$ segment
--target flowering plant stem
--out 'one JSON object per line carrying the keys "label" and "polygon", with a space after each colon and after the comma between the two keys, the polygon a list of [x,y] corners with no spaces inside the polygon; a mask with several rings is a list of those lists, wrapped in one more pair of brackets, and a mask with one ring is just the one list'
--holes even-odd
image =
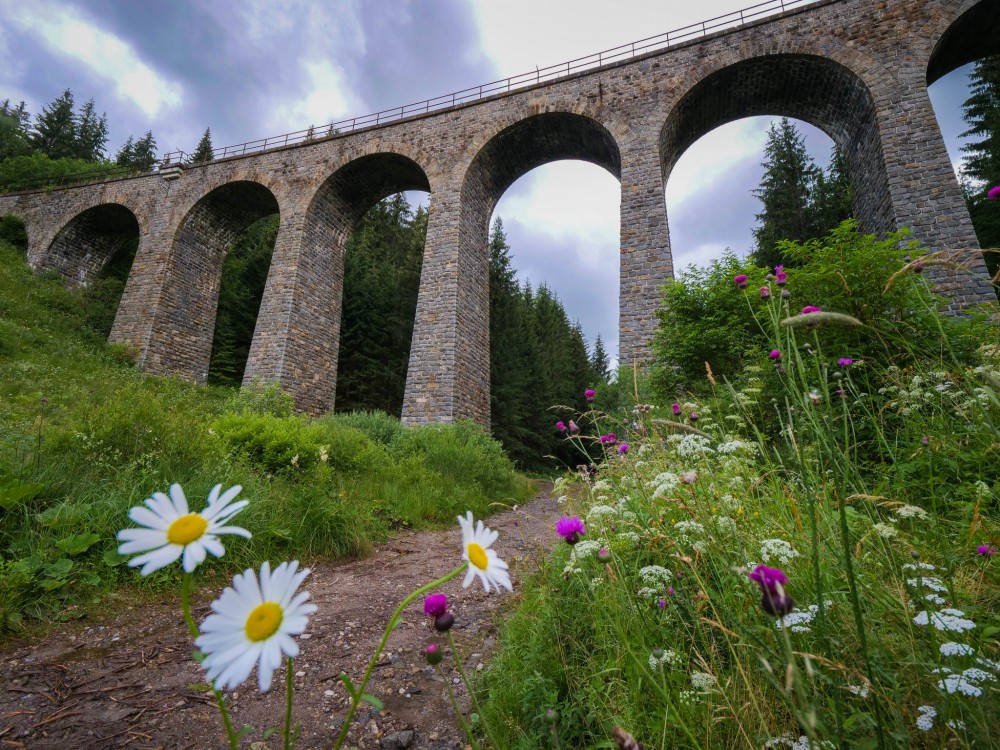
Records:
{"label": "flowering plant stem", "polygon": [[286,662],[287,675],[286,676],[286,711],[283,732],[283,750],[291,750],[293,747],[293,741],[291,735],[292,707],[293,703],[293,661],[291,657],[287,657]]}
{"label": "flowering plant stem", "polygon": [[379,657],[384,649],[390,635],[406,607],[415,599],[425,593],[453,579],[466,570],[468,563],[463,564],[444,576],[417,589],[405,598],[394,612],[372,657],[360,684],[353,690],[352,702],[334,746],[334,750],[338,750],[343,745],[352,720],[362,699],[365,695],[364,691]]}
{"label": "flowering plant stem", "polygon": [[[197,639],[200,633],[197,625],[192,616],[190,606],[190,590],[193,579],[193,574],[185,572],[182,579],[181,596],[182,613],[186,624],[193,639]],[[238,750],[239,741],[231,721],[222,693],[213,686],[212,688],[227,735],[228,740],[231,750]]]}
{"label": "flowering plant stem", "polygon": [[[475,750],[480,750],[480,747],[476,741],[471,729],[465,719],[460,709],[449,679],[439,664],[438,668],[442,675],[454,710],[465,735]],[[453,646],[453,655],[454,653],[454,644]]]}

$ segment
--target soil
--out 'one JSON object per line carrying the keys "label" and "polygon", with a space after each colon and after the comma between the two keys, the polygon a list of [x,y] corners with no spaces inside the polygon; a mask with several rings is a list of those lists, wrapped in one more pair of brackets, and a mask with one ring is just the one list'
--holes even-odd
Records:
{"label": "soil", "polygon": [[[181,619],[177,599],[148,603],[129,602],[100,620],[66,625],[41,637],[9,645],[0,663],[0,748],[95,750],[222,749],[228,746],[212,693],[204,692],[204,673],[191,657],[193,645]],[[297,748],[331,748],[347,712],[348,696],[338,677],[343,670],[358,684],[394,609],[408,593],[454,568],[462,553],[458,524],[443,531],[401,532],[365,559],[347,562],[316,562],[303,585],[319,608],[300,641],[301,653],[294,662],[295,720],[301,724]],[[393,634],[366,690],[385,702],[381,712],[363,702],[354,720],[346,747],[442,750],[466,746],[444,683],[449,680],[465,716],[469,714],[468,696],[455,668],[447,640],[433,630],[418,598],[407,609]],[[437,589],[448,596],[457,621],[452,633],[468,673],[482,669],[495,645],[497,622],[517,605],[518,582],[533,571],[556,542],[552,529],[558,506],[547,488],[525,506],[492,516],[487,523],[501,534],[494,547],[510,565],[516,594],[486,594],[477,579],[467,590],[461,587],[462,576]],[[281,747],[280,731],[264,741],[265,729],[283,725],[285,668],[276,671],[270,694],[260,695],[255,674],[228,697],[235,727],[256,727],[241,740],[241,748],[276,750]],[[219,590],[202,589],[193,597],[195,620],[203,620]],[[422,649],[433,640],[446,648],[440,668],[428,667]]]}

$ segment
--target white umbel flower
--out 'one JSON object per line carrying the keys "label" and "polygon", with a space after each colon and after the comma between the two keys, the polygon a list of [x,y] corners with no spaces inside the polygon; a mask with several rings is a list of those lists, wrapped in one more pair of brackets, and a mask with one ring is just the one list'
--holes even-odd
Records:
{"label": "white umbel flower", "polygon": [[467,588],[477,575],[488,593],[494,586],[498,592],[502,586],[512,592],[512,586],[508,572],[508,566],[489,546],[499,537],[498,532],[485,527],[481,520],[474,523],[472,512],[468,510],[465,517],[460,516],[456,517],[462,530],[463,559],[468,562],[468,569],[462,586]]}
{"label": "white umbel flower", "polygon": [[144,528],[124,529],[117,534],[118,540],[124,542],[119,548],[119,553],[125,555],[144,552],[128,562],[130,567],[142,566],[141,573],[144,577],[170,564],[183,556],[183,569],[190,574],[205,559],[207,552],[218,558],[224,555],[225,549],[217,537],[222,534],[234,534],[247,538],[252,537],[249,531],[225,523],[249,504],[246,500],[232,502],[242,489],[239,485],[230,488],[223,493],[219,484],[210,491],[207,506],[199,513],[191,513],[184,493],[179,484],[172,484],[168,495],[158,492],[144,501],[146,507],[137,506],[130,509],[129,518]]}
{"label": "white umbel flower", "polygon": [[201,626],[201,634],[194,642],[205,655],[203,664],[210,682],[219,690],[236,688],[248,678],[254,666],[258,666],[259,687],[263,693],[269,690],[274,672],[281,663],[283,654],[293,658],[299,654],[299,646],[291,636],[303,634],[308,623],[308,616],[316,611],[316,606],[308,602],[309,592],[295,593],[310,571],[306,569],[297,572],[299,561],[282,562],[272,573],[269,562],[262,563],[259,580],[254,570],[248,569],[234,577],[232,587],[227,587],[211,607],[215,614],[210,615]]}

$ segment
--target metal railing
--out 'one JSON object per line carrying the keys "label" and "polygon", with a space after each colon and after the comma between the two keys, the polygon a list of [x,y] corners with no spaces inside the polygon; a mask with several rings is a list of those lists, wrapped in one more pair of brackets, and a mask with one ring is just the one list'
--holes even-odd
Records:
{"label": "metal railing", "polygon": [[[732,28],[795,8],[822,0],[766,0],[755,5],[660,34],[562,63],[464,89],[437,97],[315,127],[213,149],[212,160],[255,153],[381,125],[532,86],[660,50],[726,29]],[[193,156],[182,151],[174,151],[163,156],[163,165],[192,163]]]}
{"label": "metal railing", "polygon": [[[680,28],[544,68],[471,87],[425,100],[335,122],[316,128],[312,126],[306,129],[213,149],[212,160],[252,154],[386,124],[525,88],[665,49],[720,31],[741,26],[785,11],[826,0],[765,0],[754,5]],[[117,168],[100,170],[57,178],[42,178],[0,188],[0,192],[59,187],[137,174]],[[178,149],[164,154],[157,169],[194,163],[194,156]]]}

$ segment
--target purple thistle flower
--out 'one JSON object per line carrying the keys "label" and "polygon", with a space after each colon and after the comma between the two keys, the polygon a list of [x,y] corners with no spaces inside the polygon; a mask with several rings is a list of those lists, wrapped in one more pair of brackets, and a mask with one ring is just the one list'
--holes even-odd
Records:
{"label": "purple thistle flower", "polygon": [[423,608],[425,615],[432,617],[437,617],[447,612],[448,602],[447,596],[443,594],[433,594],[425,598]]}
{"label": "purple thistle flower", "polygon": [[929,444],[929,437],[925,437],[927,436],[921,438],[921,442],[924,446]]}
{"label": "purple thistle flower", "polygon": [[455,618],[453,614],[449,612],[446,612],[434,618],[434,628],[440,632],[446,632],[451,629],[455,622]]}
{"label": "purple thistle flower", "polygon": [[[788,274],[783,270],[776,270],[774,281],[776,285],[780,286],[784,286],[787,282]],[[782,269],[782,266],[776,266],[776,269]]]}
{"label": "purple thistle flower", "polygon": [[618,454],[624,455],[628,453],[629,449],[629,445],[623,442],[618,448]]}
{"label": "purple thistle flower", "polygon": [[556,423],[556,427],[559,432],[566,432],[567,428],[564,422],[563,421],[559,421]]}
{"label": "purple thistle flower", "polygon": [[555,525],[555,529],[558,535],[562,537],[569,545],[575,545],[586,532],[586,528],[584,522],[578,517],[564,517],[559,518]]}
{"label": "purple thistle flower", "polygon": [[780,360],[782,355],[780,350],[774,349],[769,354],[769,358],[774,361]]}
{"label": "purple thistle flower", "polygon": [[991,557],[996,554],[996,547],[984,544],[977,547],[977,553],[985,557]]}
{"label": "purple thistle flower", "polygon": [[1000,200],[1000,184],[990,189],[987,196],[988,200]]}
{"label": "purple thistle flower", "polygon": [[669,587],[668,588],[668,592],[672,597],[675,593],[675,591],[673,587],[671,586]]}
{"label": "purple thistle flower", "polygon": [[787,576],[782,570],[762,565],[758,565],[748,576],[753,581],[757,583],[762,593],[761,608],[767,614],[781,617],[791,612],[794,608],[794,603],[791,597],[785,593],[784,587],[788,582]]}
{"label": "purple thistle flower", "polygon": [[760,295],[761,299],[766,299],[770,298],[771,294],[769,287],[765,285],[760,288]]}
{"label": "purple thistle flower", "polygon": [[598,560],[602,562],[607,562],[611,557],[611,553],[607,548],[601,547],[597,554]]}
{"label": "purple thistle flower", "polygon": [[666,605],[666,604],[665,600],[661,598],[658,602],[658,605],[660,609],[664,609]]}
{"label": "purple thistle flower", "polygon": [[698,421],[699,417],[699,416],[696,411],[692,409],[689,415],[689,421],[694,422]]}
{"label": "purple thistle flower", "polygon": [[853,359],[848,357],[838,359],[838,366],[847,367],[853,364]]}
{"label": "purple thistle flower", "polygon": [[593,402],[596,396],[596,391],[593,389],[587,389],[584,393],[585,399],[589,402]]}
{"label": "purple thistle flower", "polygon": [[571,434],[575,434],[579,432],[579,428],[577,424],[572,420],[570,420],[568,429]]}
{"label": "purple thistle flower", "polygon": [[816,306],[809,305],[804,307],[801,313],[802,315],[806,315],[819,312],[823,310]]}
{"label": "purple thistle flower", "polygon": [[748,277],[744,274],[740,274],[734,277],[734,281],[739,288],[745,288],[748,284]]}
{"label": "purple thistle flower", "polygon": [[680,404],[678,403],[673,403],[671,407],[673,411],[674,414],[679,416],[680,415],[682,410]]}
{"label": "purple thistle flower", "polygon": [[791,296],[791,292],[787,289],[783,289],[781,293],[782,300],[783,299],[789,299]]}

